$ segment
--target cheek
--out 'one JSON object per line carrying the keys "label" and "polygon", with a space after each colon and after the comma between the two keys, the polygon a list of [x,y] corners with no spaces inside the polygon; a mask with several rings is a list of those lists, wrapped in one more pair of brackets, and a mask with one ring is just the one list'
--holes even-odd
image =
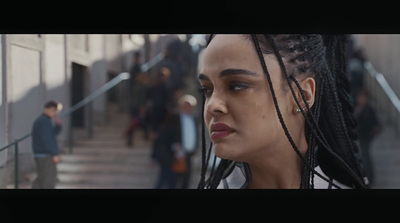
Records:
{"label": "cheek", "polygon": [[244,125],[247,130],[242,132],[246,138],[246,141],[255,146],[252,147],[265,147],[277,138],[277,134],[278,120],[275,111],[272,107],[263,107],[263,109],[253,110],[252,114],[247,114],[247,121]]}
{"label": "cheek", "polygon": [[209,128],[209,124],[211,119],[211,114],[207,112],[207,108],[206,105],[205,105],[203,113],[203,116],[206,127]]}
{"label": "cheek", "polygon": [[257,154],[259,154],[259,151],[271,146],[273,139],[277,137],[275,120],[276,116],[272,107],[266,103],[254,102],[250,103],[248,99],[247,102],[243,101],[241,103],[231,104],[230,109],[231,113],[230,114],[235,127],[237,129],[237,133],[234,138],[224,143],[219,144],[214,147],[216,155],[222,158],[238,161],[245,161]]}

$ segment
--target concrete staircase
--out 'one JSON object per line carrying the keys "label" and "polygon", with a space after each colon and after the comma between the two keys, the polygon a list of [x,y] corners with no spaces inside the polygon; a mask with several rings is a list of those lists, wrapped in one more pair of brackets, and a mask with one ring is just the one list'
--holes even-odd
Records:
{"label": "concrete staircase", "polygon": [[[110,114],[110,121],[108,125],[94,127],[93,139],[83,138],[75,142],[72,154],[61,154],[61,161],[58,165],[58,178],[57,189],[88,189],[95,188],[132,189],[136,188],[145,189],[151,189],[155,186],[158,175],[158,167],[152,163],[150,158],[151,154],[151,141],[144,141],[142,129],[138,129],[134,136],[133,146],[128,147],[124,138],[123,133],[129,122],[129,117],[127,114],[118,112],[118,107],[112,104],[109,108]],[[200,151],[193,157],[192,178],[189,188],[196,188],[200,174]],[[35,179],[36,173],[32,173],[27,176],[27,182],[20,182],[20,188],[30,188],[31,183]]]}
{"label": "concrete staircase", "polygon": [[373,168],[375,173],[375,182],[372,188],[383,189],[383,188],[400,189],[400,135],[396,135],[393,127],[382,121],[383,127],[383,131],[372,141],[371,146],[371,159],[373,164]]}
{"label": "concrete staircase", "polygon": [[[77,141],[74,147],[73,154],[61,154],[61,162],[58,166],[58,175],[59,181],[56,188],[149,188],[153,188],[156,182],[158,171],[158,166],[151,166],[150,153],[151,155],[151,141],[147,142],[143,140],[143,133],[139,130],[135,135],[133,147],[127,147],[122,134],[128,123],[128,115],[123,113],[119,113],[116,105],[110,105],[110,123],[107,125],[94,127],[93,139],[84,138]],[[375,174],[375,182],[372,188],[400,188],[400,137],[395,134],[393,127],[382,121],[384,127],[382,133],[375,138],[371,145],[371,157]],[[196,188],[200,176],[201,156],[200,149],[194,156],[192,162],[192,175],[190,188]],[[28,174],[24,182],[20,182],[20,188],[30,188],[31,184],[35,177],[35,173]],[[6,188],[13,188],[12,184]]]}
{"label": "concrete staircase", "polygon": [[150,163],[151,143],[141,140],[142,133],[138,131],[135,138],[135,145],[131,147],[127,147],[122,136],[125,127],[128,122],[128,116],[121,114],[112,118],[110,126],[102,126],[94,128],[94,134],[92,139],[86,139],[78,141],[75,145],[73,154],[65,154],[61,156],[62,161],[58,166],[58,177],[60,182],[57,184],[57,188],[151,188],[154,186],[158,171],[156,167],[151,168]]}

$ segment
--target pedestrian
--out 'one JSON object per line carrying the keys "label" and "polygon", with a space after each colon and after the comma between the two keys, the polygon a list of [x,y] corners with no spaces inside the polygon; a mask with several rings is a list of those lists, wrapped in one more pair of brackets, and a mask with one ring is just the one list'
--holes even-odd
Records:
{"label": "pedestrian", "polygon": [[[305,35],[292,34],[284,35],[255,34],[223,35],[211,35],[204,54],[201,70],[198,76],[203,94],[202,162],[201,177],[198,188],[349,188],[366,188],[365,177],[358,154],[355,132],[355,121],[352,115],[352,105],[349,92],[349,82],[346,72],[345,47],[346,35],[321,35],[317,34]],[[211,148],[222,161],[206,175],[208,163],[216,160],[208,160]],[[206,150],[205,133],[206,126],[211,139],[210,148]]]}
{"label": "pedestrian", "polygon": [[[58,144],[56,138],[56,137],[61,131],[62,127],[60,118],[56,116],[61,109],[61,104],[54,101],[48,101],[45,105],[44,113],[43,113],[34,121],[32,129],[32,147],[35,161],[37,169],[37,176],[32,185],[32,189],[54,189],[56,185],[57,177],[57,168],[56,166],[60,161]],[[54,120],[54,125],[52,121],[52,120]]]}
{"label": "pedestrian", "polygon": [[352,51],[350,55],[349,62],[349,69],[351,81],[350,80],[351,90],[351,95],[355,98],[357,93],[360,89],[364,87],[364,69],[363,64],[365,60],[362,49],[361,48],[357,48]]}
{"label": "pedestrian", "polygon": [[176,91],[182,88],[184,81],[184,72],[182,60],[182,43],[178,40],[172,40],[167,46],[165,53],[165,58],[163,62],[162,61],[162,66],[168,68],[170,72],[170,74],[166,82],[167,86],[171,92],[172,95],[174,95]]}
{"label": "pedestrian", "polygon": [[129,104],[131,113],[132,112],[137,112],[141,104],[143,104],[143,100],[144,96],[145,88],[143,81],[143,76],[141,68],[141,54],[139,51],[135,51],[137,52],[134,52],[132,64],[130,70],[129,89],[129,94],[130,104]]}
{"label": "pedestrian", "polygon": [[177,148],[175,147],[179,140],[179,130],[180,126],[176,116],[172,110],[168,110],[164,120],[157,130],[156,137],[154,141],[152,154],[151,157],[158,165],[159,169],[159,175],[154,189],[162,189],[165,185],[169,189],[174,189],[176,186],[177,178],[177,174],[172,171],[172,165],[175,159],[176,152]]}
{"label": "pedestrian", "polygon": [[183,158],[183,164],[184,168],[178,172],[176,170],[177,176],[177,182],[182,184],[178,187],[182,189],[187,189],[189,185],[190,181],[192,165],[192,157],[197,149],[198,143],[198,134],[197,121],[193,113],[195,107],[197,103],[196,97],[186,94],[179,98],[178,102],[179,108],[179,112],[178,117],[174,118],[176,119],[180,128],[177,131],[178,136],[178,140],[174,146],[174,151],[176,155],[176,162],[179,162],[179,158]]}
{"label": "pedestrian", "polygon": [[146,98],[149,100],[151,105],[149,111],[150,109],[151,130],[153,133],[157,132],[159,127],[165,119],[167,113],[167,109],[169,108],[172,103],[172,97],[171,93],[168,88],[166,83],[168,79],[170,74],[170,70],[165,67],[161,67],[156,73],[153,81],[151,85],[148,90]]}
{"label": "pedestrian", "polygon": [[141,55],[139,51],[135,51],[133,59],[133,63],[130,70],[131,77],[129,80],[129,99],[130,119],[129,124],[127,128],[124,133],[127,141],[126,142],[127,146],[132,146],[133,142],[134,133],[137,127],[141,127],[144,132],[144,139],[148,140],[147,116],[146,96],[147,88],[147,79],[141,71]]}
{"label": "pedestrian", "polygon": [[134,133],[138,126],[139,127],[144,130],[144,139],[147,140],[148,140],[148,136],[147,119],[147,108],[145,105],[141,105],[137,114],[133,115],[130,120],[129,125],[125,132],[125,135],[127,139],[127,146],[130,147],[131,147],[133,143]]}
{"label": "pedestrian", "polygon": [[373,185],[374,179],[374,173],[370,153],[370,145],[373,139],[382,131],[382,127],[377,116],[375,111],[369,102],[369,93],[364,89],[360,89],[357,94],[356,99],[357,104],[354,113],[356,119],[358,124],[357,129],[361,151],[362,160],[365,167],[368,178],[369,183]]}

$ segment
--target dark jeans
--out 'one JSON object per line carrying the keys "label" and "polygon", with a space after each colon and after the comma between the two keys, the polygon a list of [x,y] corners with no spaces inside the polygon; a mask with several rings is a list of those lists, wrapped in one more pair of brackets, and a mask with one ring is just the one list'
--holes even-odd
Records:
{"label": "dark jeans", "polygon": [[35,158],[36,165],[37,169],[37,177],[34,181],[32,185],[32,189],[54,189],[56,184],[57,176],[57,169],[56,165],[53,161],[53,157],[51,156],[46,156],[48,157],[39,158]]}
{"label": "dark jeans", "polygon": [[174,189],[176,185],[177,178],[176,174],[172,171],[171,167],[167,166],[163,164],[160,164],[160,170],[158,179],[155,189],[162,189],[165,184],[167,187],[167,189]]}
{"label": "dark jeans", "polygon": [[133,139],[134,133],[137,127],[141,127],[144,131],[144,136],[145,140],[148,140],[148,132],[147,125],[145,122],[144,118],[141,118],[137,116],[133,118],[132,118],[128,128],[126,132],[127,140],[127,145],[132,145],[132,141]]}
{"label": "dark jeans", "polygon": [[375,182],[374,181],[374,176],[373,165],[370,154],[370,149],[371,139],[360,138],[359,140],[361,149],[362,161],[365,167],[365,170],[367,174],[368,180],[371,183]]}
{"label": "dark jeans", "polygon": [[179,174],[177,176],[177,189],[188,189],[190,181],[191,173],[191,154],[187,154],[189,155],[186,155],[186,169],[185,173]]}

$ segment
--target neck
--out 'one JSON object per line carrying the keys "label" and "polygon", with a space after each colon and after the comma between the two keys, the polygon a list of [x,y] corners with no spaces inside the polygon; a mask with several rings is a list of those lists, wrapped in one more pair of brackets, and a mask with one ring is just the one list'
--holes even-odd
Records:
{"label": "neck", "polygon": [[251,179],[248,186],[248,189],[297,189],[300,187],[301,179],[301,162],[294,161],[295,165],[289,166],[275,165],[277,166],[265,165],[261,165],[253,164],[249,163],[251,175]]}
{"label": "neck", "polygon": [[[303,163],[291,146],[292,145],[283,145],[277,149],[282,152],[276,155],[266,154],[261,155],[256,159],[248,162],[251,174],[251,179],[248,186],[249,189],[299,189],[301,182]],[[298,138],[296,145],[303,155],[307,149],[307,143],[304,136],[303,138]]]}

